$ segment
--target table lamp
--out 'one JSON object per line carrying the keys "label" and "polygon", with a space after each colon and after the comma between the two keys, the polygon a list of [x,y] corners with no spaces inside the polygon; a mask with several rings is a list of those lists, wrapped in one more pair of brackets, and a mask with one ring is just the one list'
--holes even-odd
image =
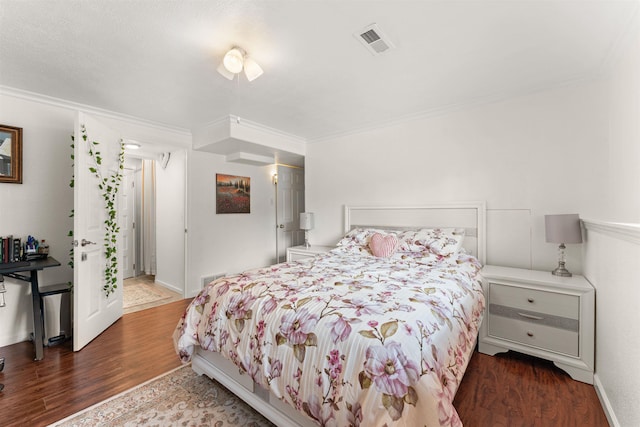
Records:
{"label": "table lamp", "polygon": [[311,247],[308,240],[308,231],[314,228],[314,214],[311,212],[301,212],[300,215],[300,229],[305,230],[305,246],[307,249]]}
{"label": "table lamp", "polygon": [[559,256],[558,267],[552,271],[552,275],[567,277],[573,276],[565,267],[565,254],[566,244],[582,243],[582,239],[579,216],[578,214],[559,214],[557,215],[545,215],[545,228],[546,242],[553,243],[559,243],[558,258]]}

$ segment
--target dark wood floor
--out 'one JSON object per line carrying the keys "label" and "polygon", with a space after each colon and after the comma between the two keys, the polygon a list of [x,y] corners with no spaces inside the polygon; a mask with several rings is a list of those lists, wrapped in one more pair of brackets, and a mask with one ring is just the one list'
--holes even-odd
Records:
{"label": "dark wood floor", "polygon": [[[143,311],[127,314],[80,352],[72,352],[69,343],[45,349],[45,360],[34,362],[32,344],[27,342],[0,348],[0,354],[6,358],[6,368],[0,375],[0,382],[5,384],[5,389],[0,394],[0,426],[44,426],[49,424],[157,376],[181,364],[174,352],[171,336],[179,317],[189,301],[183,300]],[[575,426],[588,427],[608,425],[593,387],[573,380],[550,363],[510,353],[493,357],[474,353],[454,403],[460,415],[465,427],[506,426]]]}
{"label": "dark wood floor", "polygon": [[29,341],[1,348],[0,353],[6,359],[4,372],[0,373],[0,382],[5,384],[4,391],[0,393],[0,426],[45,426],[181,365],[173,348],[172,335],[177,323],[189,300],[184,300],[125,315],[82,350],[74,353],[69,342],[56,346],[45,348],[45,358],[40,361],[33,361],[33,346]]}
{"label": "dark wood floor", "polygon": [[520,354],[511,352],[490,356],[475,352],[473,356],[454,400],[454,404],[465,427],[525,427],[534,426],[538,427],[609,426],[607,420],[593,386],[572,380],[570,376],[550,362]]}

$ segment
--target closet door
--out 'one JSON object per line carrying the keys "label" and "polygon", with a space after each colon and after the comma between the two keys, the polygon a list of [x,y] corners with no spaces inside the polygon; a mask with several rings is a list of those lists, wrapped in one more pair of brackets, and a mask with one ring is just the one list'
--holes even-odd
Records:
{"label": "closet door", "polygon": [[305,211],[305,194],[304,169],[290,167],[279,165],[277,171],[277,180],[276,187],[277,197],[276,210],[277,243],[276,247],[277,257],[276,262],[282,262],[286,260],[286,249],[292,246],[296,246],[304,243],[304,233],[299,226],[299,213]]}

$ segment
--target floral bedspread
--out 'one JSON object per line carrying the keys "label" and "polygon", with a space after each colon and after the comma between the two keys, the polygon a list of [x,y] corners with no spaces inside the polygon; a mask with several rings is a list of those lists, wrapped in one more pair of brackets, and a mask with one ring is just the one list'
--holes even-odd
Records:
{"label": "floral bedspread", "polygon": [[188,362],[196,346],[223,354],[256,382],[313,419],[321,426],[460,426],[461,422],[452,403],[472,352],[484,308],[478,260],[461,252],[448,258],[422,253],[396,253],[392,258],[378,258],[366,253],[354,253],[337,248],[327,254],[298,262],[278,264],[213,281],[194,299],[179,322],[174,335],[176,350],[184,362]]}

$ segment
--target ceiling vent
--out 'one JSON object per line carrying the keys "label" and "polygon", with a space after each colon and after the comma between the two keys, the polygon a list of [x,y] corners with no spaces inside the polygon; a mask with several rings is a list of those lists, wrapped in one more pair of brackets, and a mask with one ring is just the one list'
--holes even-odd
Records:
{"label": "ceiling vent", "polygon": [[377,24],[371,24],[353,35],[374,55],[378,55],[385,52],[390,49],[395,47],[391,41],[382,32],[378,27]]}

